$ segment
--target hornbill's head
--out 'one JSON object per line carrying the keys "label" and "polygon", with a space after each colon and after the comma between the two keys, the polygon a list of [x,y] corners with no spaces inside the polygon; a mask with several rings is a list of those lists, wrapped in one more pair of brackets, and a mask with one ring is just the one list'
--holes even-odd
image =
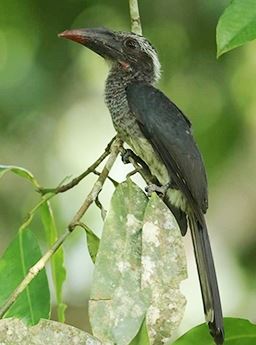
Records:
{"label": "hornbill's head", "polygon": [[93,28],[91,29],[81,29],[67,30],[59,34],[59,36],[79,43],[90,49],[110,61],[115,65],[119,65],[122,69],[128,73],[131,72],[135,74],[138,73],[142,73],[151,77],[152,81],[156,81],[160,76],[160,65],[157,54],[155,49],[146,38],[137,34],[129,32],[117,32],[109,30],[105,28]]}

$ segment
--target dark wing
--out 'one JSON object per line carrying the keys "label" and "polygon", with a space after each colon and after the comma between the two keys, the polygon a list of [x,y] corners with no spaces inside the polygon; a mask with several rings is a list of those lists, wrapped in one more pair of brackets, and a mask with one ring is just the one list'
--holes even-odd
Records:
{"label": "dark wing", "polygon": [[163,161],[170,175],[172,181],[183,193],[186,197],[191,210],[188,214],[199,276],[204,307],[205,314],[211,334],[214,338],[216,344],[223,344],[224,339],[223,320],[217,281],[211,249],[205,220],[202,212],[206,212],[208,204],[207,197],[207,183],[205,171],[202,159],[196,144],[192,136],[189,121],[185,116],[163,93],[151,86],[141,83],[133,83],[127,87],[127,95],[129,106],[136,118],[143,133],[150,142]]}
{"label": "dark wing", "polygon": [[208,206],[207,187],[207,183],[205,171],[201,155],[191,133],[191,123],[185,116],[163,93],[152,86],[138,82],[129,85],[126,90],[129,107],[136,117],[140,127],[143,133],[151,143],[155,150],[156,150],[166,166],[172,180],[179,190],[181,190],[186,197],[191,208],[197,213],[200,211],[206,212]]}

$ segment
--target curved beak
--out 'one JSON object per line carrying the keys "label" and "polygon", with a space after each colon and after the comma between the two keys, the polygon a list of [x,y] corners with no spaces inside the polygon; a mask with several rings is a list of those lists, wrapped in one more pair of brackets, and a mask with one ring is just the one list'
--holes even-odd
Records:
{"label": "curved beak", "polygon": [[122,43],[118,37],[115,32],[109,30],[104,28],[95,28],[93,29],[81,29],[67,30],[59,34],[58,36],[74,41],[81,44],[90,49],[96,53],[102,56],[102,57],[111,59],[118,60],[122,58]]}

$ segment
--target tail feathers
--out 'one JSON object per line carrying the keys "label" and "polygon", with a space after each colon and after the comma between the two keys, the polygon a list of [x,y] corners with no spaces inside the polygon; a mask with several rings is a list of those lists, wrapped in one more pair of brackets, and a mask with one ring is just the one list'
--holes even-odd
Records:
{"label": "tail feathers", "polygon": [[203,215],[202,216],[202,221],[199,222],[194,215],[189,215],[189,220],[191,231],[197,267],[200,283],[205,315],[211,334],[216,344],[219,345],[223,344],[224,340],[224,332],[222,311],[215,268],[208,234],[207,227]]}

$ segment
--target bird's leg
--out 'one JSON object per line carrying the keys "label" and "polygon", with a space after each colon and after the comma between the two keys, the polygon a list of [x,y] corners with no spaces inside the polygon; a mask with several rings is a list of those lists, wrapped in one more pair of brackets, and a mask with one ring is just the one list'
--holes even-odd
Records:
{"label": "bird's leg", "polygon": [[148,196],[151,196],[153,192],[157,192],[156,193],[161,195],[161,197],[165,197],[167,191],[170,187],[171,185],[172,184],[168,183],[161,186],[154,184],[149,184],[145,189],[146,193],[147,191]]}

